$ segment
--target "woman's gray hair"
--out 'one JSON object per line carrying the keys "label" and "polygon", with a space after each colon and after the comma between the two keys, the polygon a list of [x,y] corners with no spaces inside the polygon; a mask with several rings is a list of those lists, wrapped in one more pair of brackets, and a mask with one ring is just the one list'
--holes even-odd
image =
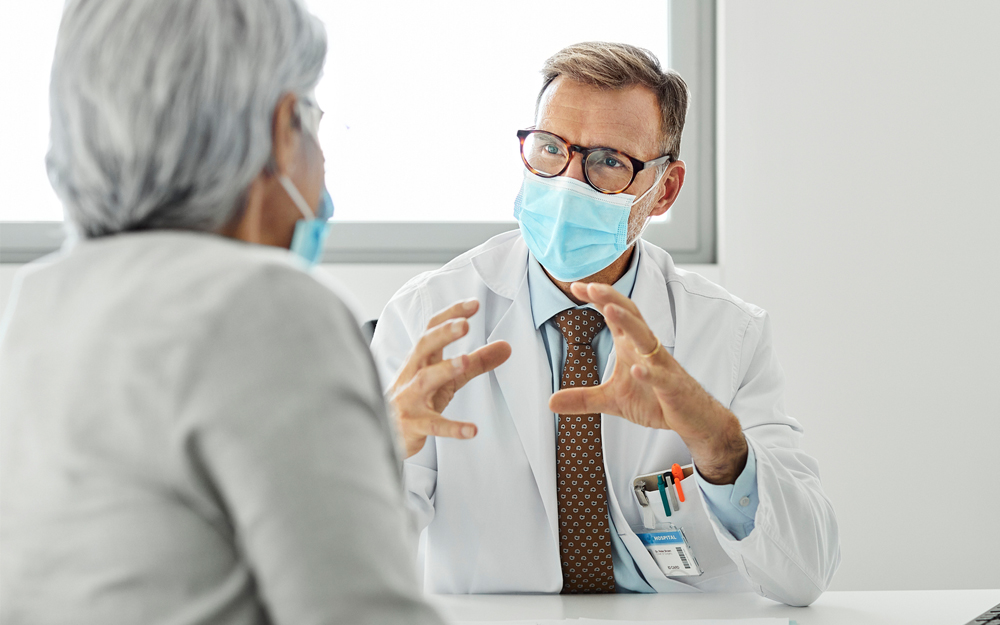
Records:
{"label": "woman's gray hair", "polygon": [[52,69],[50,90],[51,136],[46,163],[51,184],[65,206],[67,218],[83,237],[96,237],[131,230],[156,229],[218,230],[244,208],[248,187],[267,165],[272,149],[272,124],[275,107],[285,93],[303,94],[316,87],[326,54],[326,35],[322,23],[308,12],[301,0],[69,0],[64,10]]}

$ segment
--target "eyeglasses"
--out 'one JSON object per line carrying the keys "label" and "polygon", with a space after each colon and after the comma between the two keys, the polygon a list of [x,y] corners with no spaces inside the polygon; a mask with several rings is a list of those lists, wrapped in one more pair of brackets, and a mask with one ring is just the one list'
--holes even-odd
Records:
{"label": "eyeglasses", "polygon": [[614,194],[621,193],[630,186],[639,172],[650,167],[654,167],[673,160],[669,154],[644,162],[620,151],[603,147],[587,148],[569,143],[557,135],[546,131],[527,129],[516,132],[520,142],[521,157],[525,165],[532,173],[544,177],[554,177],[563,174],[570,164],[573,152],[579,152],[583,158],[582,167],[585,179],[590,186],[603,194]]}
{"label": "eyeglasses", "polygon": [[298,100],[298,111],[303,127],[314,137],[318,137],[318,131],[319,125],[324,113],[315,101],[312,95],[308,94],[300,97]]}

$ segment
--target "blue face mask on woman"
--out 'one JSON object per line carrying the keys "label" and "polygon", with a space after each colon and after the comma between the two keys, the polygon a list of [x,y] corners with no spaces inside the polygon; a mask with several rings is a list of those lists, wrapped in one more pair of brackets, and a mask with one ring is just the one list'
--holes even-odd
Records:
{"label": "blue face mask on woman", "polygon": [[602,194],[585,183],[566,176],[540,177],[525,170],[521,189],[515,201],[514,217],[518,220],[522,236],[535,259],[557,280],[571,282],[594,274],[609,266],[633,244],[641,232],[629,241],[628,234],[629,219],[632,207],[655,187],[656,183],[640,197],[627,194]]}
{"label": "blue face mask on woman", "polygon": [[334,208],[331,197],[324,185],[320,197],[320,201],[315,216],[305,200],[288,177],[283,174],[277,178],[292,200],[302,213],[304,218],[296,222],[290,250],[305,260],[308,266],[313,266],[318,263],[322,256],[324,245],[330,229],[328,221],[333,215]]}
{"label": "blue face mask on woman", "polygon": [[[296,223],[290,247],[290,251],[302,258],[309,267],[316,265],[321,259],[330,227],[327,221],[333,216],[334,208],[332,200],[325,186],[322,190],[315,215],[292,181],[286,175],[278,175],[278,180],[304,217]],[[318,129],[322,112],[315,102],[314,96],[310,93],[301,97],[297,103],[297,113],[306,134],[319,146]]]}

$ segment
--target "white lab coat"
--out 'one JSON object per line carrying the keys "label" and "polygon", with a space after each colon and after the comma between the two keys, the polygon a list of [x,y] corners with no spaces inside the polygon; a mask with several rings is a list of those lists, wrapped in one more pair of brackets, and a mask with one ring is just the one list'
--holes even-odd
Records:
{"label": "white lab coat", "polygon": [[[480,431],[473,441],[429,437],[424,448],[405,462],[404,474],[409,503],[426,535],[425,589],[437,593],[557,593],[563,587],[559,556],[554,414],[547,408],[553,381],[542,339],[532,320],[527,275],[529,252],[518,231],[501,234],[436,270],[413,278],[389,301],[378,323],[372,346],[384,385],[390,384],[432,315],[458,300],[475,296],[483,307],[470,321],[469,334],[446,350],[446,357],[469,352],[489,342],[505,340],[513,347],[510,359],[491,373],[472,380],[458,393],[443,414],[453,419],[475,421]],[[736,414],[756,455],[759,501],[753,533],[738,542],[704,504],[692,478],[684,481],[690,502],[683,527],[705,573],[700,577],[666,578],[634,532],[642,528],[641,513],[630,484],[634,477],[690,462],[690,453],[673,431],[648,429],[612,415],[602,415],[603,449],[608,480],[609,508],[618,532],[646,580],[657,592],[748,591],[793,605],[809,605],[827,588],[840,560],[837,524],[832,506],[821,488],[817,462],[799,447],[803,428],[783,410],[783,376],[774,351],[766,312],[744,302],[699,275],[677,269],[666,252],[642,240],[633,300],[664,346],[715,398]],[[610,375],[616,357],[612,350],[603,379]]]}

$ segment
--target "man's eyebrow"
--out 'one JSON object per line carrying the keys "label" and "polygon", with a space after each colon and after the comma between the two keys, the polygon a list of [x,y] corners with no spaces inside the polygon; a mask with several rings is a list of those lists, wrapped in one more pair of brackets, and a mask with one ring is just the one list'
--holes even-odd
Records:
{"label": "man's eyebrow", "polygon": [[[640,160],[648,160],[639,155],[643,150],[639,144],[619,134],[618,134],[610,144],[594,147],[608,147],[625,153]],[[630,126],[627,130],[633,130]],[[655,158],[659,155],[651,157]]]}
{"label": "man's eyebrow", "polygon": [[[643,160],[636,152],[642,151],[638,146],[625,139],[617,138],[610,142],[604,141],[592,142],[588,145],[578,144],[585,148],[609,148],[621,152],[638,159]],[[554,131],[539,125],[537,129],[554,134],[562,138],[569,143],[576,143]],[[625,147],[620,147],[624,144],[630,144]]]}
{"label": "man's eyebrow", "polygon": [[620,139],[610,143],[606,142],[599,142],[592,146],[584,146],[587,147],[594,147],[609,148],[641,160],[646,160],[636,154],[641,151],[638,145],[634,144],[629,141]]}

